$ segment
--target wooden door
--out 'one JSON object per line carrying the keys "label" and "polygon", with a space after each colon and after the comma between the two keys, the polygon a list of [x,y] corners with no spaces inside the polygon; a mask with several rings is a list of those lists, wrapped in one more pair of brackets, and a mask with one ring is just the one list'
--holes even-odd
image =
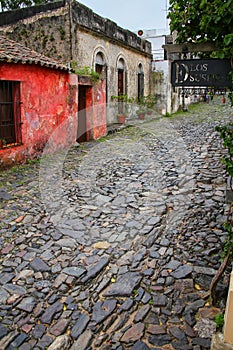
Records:
{"label": "wooden door", "polygon": [[87,141],[87,132],[86,113],[86,97],[87,87],[85,86],[80,85],[79,87],[78,94],[78,124],[77,141],[79,142],[83,142]]}
{"label": "wooden door", "polygon": [[[118,96],[124,95],[124,71],[120,69],[118,69]],[[118,113],[120,114],[124,113],[124,106],[123,102],[119,100],[118,107]]]}
{"label": "wooden door", "polygon": [[138,73],[138,99],[139,101],[143,98],[144,94],[144,74],[142,73]]}
{"label": "wooden door", "polygon": [[120,69],[118,71],[118,96],[123,95],[124,93],[124,71]]}
{"label": "wooden door", "polygon": [[17,142],[16,141],[16,137],[15,128],[16,125],[15,120],[18,118],[16,117],[14,107],[15,103],[14,98],[14,94],[17,90],[16,88],[20,86],[18,85],[20,84],[9,81],[1,81],[0,84],[0,138],[6,140],[4,141],[8,144]]}

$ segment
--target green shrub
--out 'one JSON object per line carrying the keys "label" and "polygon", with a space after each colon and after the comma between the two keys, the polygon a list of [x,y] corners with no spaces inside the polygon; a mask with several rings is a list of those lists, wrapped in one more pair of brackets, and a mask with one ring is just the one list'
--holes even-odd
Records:
{"label": "green shrub", "polygon": [[215,318],[216,328],[218,329],[222,329],[222,328],[224,324],[224,314],[222,313],[218,314],[215,316]]}

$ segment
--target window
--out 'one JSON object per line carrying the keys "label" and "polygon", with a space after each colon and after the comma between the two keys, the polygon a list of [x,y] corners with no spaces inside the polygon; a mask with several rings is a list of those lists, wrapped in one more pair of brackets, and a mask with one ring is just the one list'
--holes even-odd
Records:
{"label": "window", "polygon": [[20,108],[20,83],[13,81],[0,81],[0,140],[2,141],[0,145],[1,148],[6,145],[17,144],[21,144],[21,131]]}
{"label": "window", "polygon": [[100,52],[98,52],[96,56],[95,69],[97,73],[101,74],[103,70],[103,68],[105,64],[104,58],[102,53]]}
{"label": "window", "polygon": [[144,96],[144,78],[143,67],[141,63],[138,66],[138,100],[140,101]]}
{"label": "window", "polygon": [[120,58],[117,63],[118,77],[118,96],[126,94],[125,93],[125,64],[123,59],[121,58]]}

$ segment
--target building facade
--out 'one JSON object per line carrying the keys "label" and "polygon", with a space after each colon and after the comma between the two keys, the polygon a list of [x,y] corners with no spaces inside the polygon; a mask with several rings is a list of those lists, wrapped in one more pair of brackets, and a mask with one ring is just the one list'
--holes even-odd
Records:
{"label": "building facade", "polygon": [[61,125],[67,123],[66,132],[57,132],[54,141],[56,146],[73,144],[76,140],[77,118],[77,79],[76,75],[70,74],[68,68],[60,63],[35,52],[5,37],[0,36],[0,167],[6,166],[25,161],[26,159],[35,157],[42,153],[45,145],[56,129]]}
{"label": "building facade", "polygon": [[[152,57],[151,50],[151,43],[146,40],[139,38],[136,34],[122,28],[110,20],[99,16],[90,9],[78,2],[72,0],[70,1],[60,1],[48,4],[7,12],[0,14],[0,32],[7,36],[16,40],[39,52],[67,63],[73,62],[80,68],[87,67],[101,74],[102,79],[105,80],[105,101],[110,105],[112,96],[125,95],[130,97],[137,98],[150,93],[150,83],[151,61]],[[108,124],[115,121],[116,113],[107,113]],[[87,101],[88,92],[82,92],[81,93]],[[98,98],[103,100],[103,95]]]}

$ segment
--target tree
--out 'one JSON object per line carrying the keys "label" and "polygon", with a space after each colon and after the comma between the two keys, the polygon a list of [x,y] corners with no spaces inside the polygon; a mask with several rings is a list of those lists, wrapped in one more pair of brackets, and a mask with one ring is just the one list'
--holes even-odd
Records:
{"label": "tree", "polygon": [[[170,18],[170,28],[172,32],[177,31],[177,43],[195,42],[215,42],[218,51],[212,54],[212,56],[222,58],[233,58],[233,35],[232,31],[233,25],[233,0],[170,0],[169,13],[168,18]],[[223,260],[218,271],[212,280],[210,287],[210,302],[214,304],[216,301],[216,294],[215,290],[217,284],[229,263],[233,261],[233,201],[230,205],[227,217],[227,221],[224,225],[227,233],[227,237],[224,245]],[[224,162],[226,165],[226,169],[231,177],[231,188],[233,192],[232,182],[233,172],[233,123],[229,126],[219,127],[216,130],[220,132],[224,147],[228,149],[229,155],[224,158]],[[233,99],[232,93],[228,95]]]}
{"label": "tree", "polygon": [[22,0],[24,1],[18,0],[2,0],[0,1],[3,12],[4,11],[5,11],[17,9],[31,6],[35,5],[39,5],[39,4],[51,2],[53,0]]}
{"label": "tree", "polygon": [[233,57],[233,35],[232,31],[233,25],[233,0],[199,0],[201,1],[193,0],[170,0],[170,2],[168,18],[170,18],[170,27],[172,32],[177,31],[177,43],[192,42],[201,42],[212,41],[216,43],[218,50],[214,55],[220,58],[229,58]]}

